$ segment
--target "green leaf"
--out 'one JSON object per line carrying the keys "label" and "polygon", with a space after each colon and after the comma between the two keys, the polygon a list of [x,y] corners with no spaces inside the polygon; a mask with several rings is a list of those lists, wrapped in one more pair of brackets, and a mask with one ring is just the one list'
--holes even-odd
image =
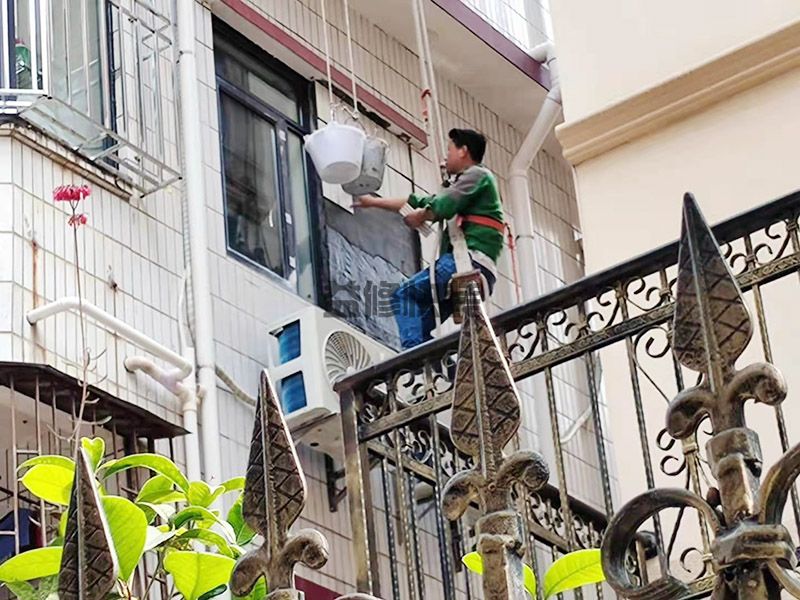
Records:
{"label": "green leaf", "polygon": [[207,508],[219,494],[214,495],[210,486],[206,483],[202,481],[196,481],[190,483],[187,497],[189,504]]}
{"label": "green leaf", "polygon": [[146,502],[156,504],[161,504],[169,502],[177,502],[186,501],[186,495],[182,492],[178,492],[174,490],[174,481],[163,475],[156,475],[147,480],[140,490],[135,502]]}
{"label": "green leaf", "polygon": [[229,511],[227,518],[227,522],[232,526],[235,536],[236,543],[243,546],[250,542],[255,536],[255,532],[245,523],[242,512],[242,497],[240,496],[236,501]]}
{"label": "green leaf", "polygon": [[194,522],[204,528],[207,529],[217,523],[229,541],[233,542],[235,539],[235,532],[230,524],[222,520],[208,509],[197,506],[191,506],[182,510],[175,515],[172,520],[173,527],[177,529],[189,522]]}
{"label": "green leaf", "polygon": [[144,547],[144,551],[150,551],[170,540],[175,536],[177,532],[168,528],[167,526],[162,527],[157,527],[147,526],[146,541]]}
{"label": "green leaf", "polygon": [[24,581],[18,582],[6,582],[5,584],[12,593],[20,600],[40,600],[36,589],[29,583]]}
{"label": "green leaf", "polygon": [[58,537],[64,538],[66,532],[66,528],[69,514],[67,510],[62,512],[62,513],[59,519],[58,532],[57,530]]}
{"label": "green leaf", "polygon": [[243,490],[245,483],[245,477],[236,477],[226,481],[222,483],[221,487],[224,489],[224,493],[235,491]]}
{"label": "green leaf", "polygon": [[241,597],[233,595],[233,597],[242,600],[264,600],[268,591],[268,590],[264,576],[261,576],[257,581],[253,589],[247,596]]}
{"label": "green leaf", "polygon": [[74,471],[64,467],[53,464],[41,464],[33,466],[20,480],[30,492],[39,498],[51,503],[65,506],[69,506],[71,488],[74,477]]}
{"label": "green leaf", "polygon": [[557,594],[583,586],[601,582],[605,580],[601,564],[601,551],[597,549],[586,549],[576,551],[568,554],[555,561],[545,575],[545,598],[549,598]]}
{"label": "green leaf", "polygon": [[156,516],[160,517],[163,521],[168,522],[176,512],[176,510],[174,506],[170,504],[155,504],[147,502],[136,502],[136,504],[146,515],[148,524],[151,524],[154,520]]}
{"label": "green leaf", "polygon": [[191,529],[179,535],[177,539],[182,540],[197,540],[206,545],[215,546],[221,554],[234,558],[238,558],[238,553],[229,544],[223,536],[213,531],[206,529]]}
{"label": "green leaf", "polygon": [[6,583],[11,582],[27,581],[56,575],[59,571],[62,553],[62,547],[47,547],[32,550],[16,555],[0,564],[0,582]]}
{"label": "green leaf", "polygon": [[120,579],[128,581],[142,556],[147,535],[147,522],[144,512],[132,502],[124,498],[113,496],[108,496],[101,499],[120,568]]}
{"label": "green leaf", "polygon": [[58,576],[53,576],[42,578],[37,589],[37,593],[39,600],[58,600],[57,589],[58,591]]}
{"label": "green leaf", "polygon": [[[482,556],[477,552],[471,552],[462,557],[462,563],[471,571],[475,572],[476,574],[483,575],[484,570]],[[526,590],[532,598],[536,598],[536,578],[530,566],[523,564],[523,583]]]}
{"label": "green leaf", "polygon": [[25,461],[17,467],[18,471],[24,470],[37,465],[52,465],[59,466],[74,472],[75,466],[74,461],[66,457],[58,455],[43,455],[31,458]]}
{"label": "green leaf", "polygon": [[102,476],[106,478],[130,468],[145,468],[165,476],[177,485],[184,492],[188,491],[189,483],[187,479],[173,461],[163,456],[155,454],[142,453],[107,462],[101,468]]}
{"label": "green leaf", "polygon": [[209,600],[224,593],[227,589],[227,584],[221,584],[215,588],[205,593],[200,596],[199,600]]}
{"label": "green leaf", "polygon": [[81,444],[83,448],[87,452],[92,470],[96,470],[103,458],[105,453],[105,441],[101,437],[89,438],[85,437],[81,439]]}
{"label": "green leaf", "polygon": [[183,595],[185,600],[197,600],[205,593],[227,583],[230,577],[235,561],[228,557],[217,554],[185,551],[176,551],[168,554],[164,560],[164,569],[173,576],[174,582],[179,592]]}

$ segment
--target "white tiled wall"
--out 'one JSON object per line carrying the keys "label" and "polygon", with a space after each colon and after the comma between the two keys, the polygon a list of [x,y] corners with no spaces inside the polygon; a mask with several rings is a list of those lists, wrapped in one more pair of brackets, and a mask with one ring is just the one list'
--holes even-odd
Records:
{"label": "white tiled wall", "polygon": [[[182,230],[179,189],[173,187],[143,199],[130,197],[106,175],[48,138],[33,131],[7,125],[0,128],[0,215],[0,251],[2,255],[0,273],[3,289],[0,325],[0,360],[45,363],[80,378],[82,357],[79,318],[73,313],[62,313],[30,326],[24,317],[31,309],[63,297],[77,295],[79,282],[82,298],[173,350],[178,347],[176,308],[183,273]],[[144,352],[88,318],[85,330],[86,344],[94,358],[87,381],[172,423],[181,424],[178,402],[149,379],[126,372],[121,363],[126,356],[140,355]],[[52,200],[52,191],[57,185],[90,183],[93,192],[78,209],[88,214],[88,224],[77,229],[77,259],[68,206]],[[182,444],[178,440],[178,456],[182,461]]]}

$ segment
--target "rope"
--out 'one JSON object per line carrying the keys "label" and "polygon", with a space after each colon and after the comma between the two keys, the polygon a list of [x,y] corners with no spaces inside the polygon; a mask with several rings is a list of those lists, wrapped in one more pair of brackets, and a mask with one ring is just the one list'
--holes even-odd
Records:
{"label": "rope", "polygon": [[[433,141],[434,159],[438,167],[442,161],[441,148],[437,139],[437,133],[435,129],[435,125],[425,102],[428,96],[434,104],[438,101],[434,88],[430,85],[430,72],[426,58],[429,47],[425,42],[427,32],[423,26],[423,18],[420,13],[425,9],[418,0],[412,0],[412,4],[419,58],[421,82],[423,89],[421,96],[423,103],[423,117],[429,139]],[[437,337],[441,332],[441,317],[436,282],[435,264],[438,259],[442,233],[441,222],[437,228],[437,237],[434,250],[434,255],[429,267],[428,272]]]}
{"label": "rope", "polygon": [[329,30],[326,12],[326,0],[320,0],[321,6],[321,16],[323,23],[323,30],[324,46],[326,65],[326,72],[329,96],[329,105],[331,116],[331,120],[335,120],[334,107],[334,97],[332,77]]}
{"label": "rope", "polygon": [[414,0],[417,4],[418,8],[419,24],[425,55],[425,63],[427,68],[428,82],[428,86],[430,89],[430,95],[433,106],[433,114],[435,123],[434,132],[436,136],[436,146],[440,151],[437,161],[437,168],[441,162],[441,159],[444,154],[442,146],[444,139],[443,123],[435,74],[433,64],[424,6],[422,0]]}
{"label": "rope", "polygon": [[359,114],[357,96],[357,89],[354,60],[350,18],[349,4],[348,0],[344,0],[346,34],[352,87],[353,109],[353,118],[357,120]]}

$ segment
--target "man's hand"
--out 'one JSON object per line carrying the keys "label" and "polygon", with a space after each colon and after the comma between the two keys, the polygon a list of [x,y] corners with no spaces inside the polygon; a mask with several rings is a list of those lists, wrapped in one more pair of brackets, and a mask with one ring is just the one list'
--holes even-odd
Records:
{"label": "man's hand", "polygon": [[404,217],[404,221],[406,225],[414,229],[418,229],[427,221],[431,219],[431,216],[427,208],[419,208],[411,212]]}
{"label": "man's hand", "polygon": [[377,198],[371,195],[361,195],[363,196],[353,197],[352,208],[367,208],[376,206],[376,202]]}

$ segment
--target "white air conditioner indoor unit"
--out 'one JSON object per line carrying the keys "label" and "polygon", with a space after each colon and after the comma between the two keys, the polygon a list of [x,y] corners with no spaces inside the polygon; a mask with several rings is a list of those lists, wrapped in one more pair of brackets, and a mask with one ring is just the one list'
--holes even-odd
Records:
{"label": "white air conditioner indoor unit", "polygon": [[343,456],[339,398],[332,385],[341,378],[389,358],[394,352],[338,318],[314,305],[286,316],[271,326],[269,331],[276,341],[277,352],[272,353],[271,364],[268,370],[280,398],[288,426],[296,436],[294,440],[305,442],[311,447],[336,457]]}

